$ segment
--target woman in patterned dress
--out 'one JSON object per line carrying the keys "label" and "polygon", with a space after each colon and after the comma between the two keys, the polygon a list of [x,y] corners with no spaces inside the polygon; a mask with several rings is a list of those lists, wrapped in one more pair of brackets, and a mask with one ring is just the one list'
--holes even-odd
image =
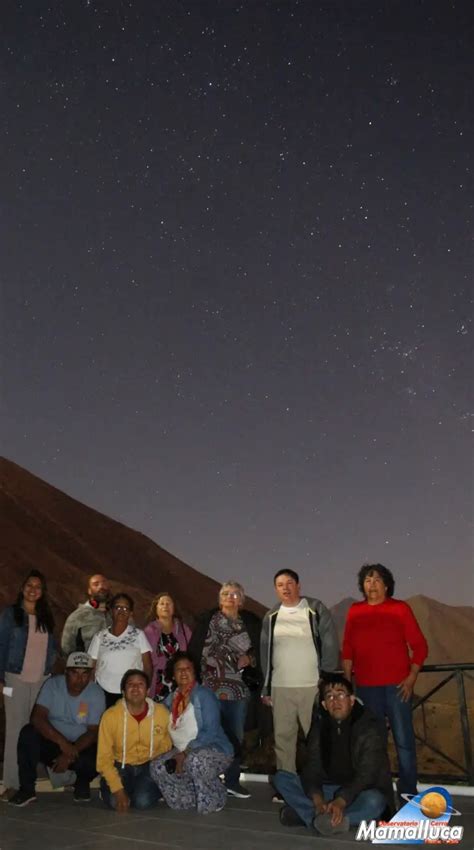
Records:
{"label": "woman in patterned dress", "polygon": [[220,774],[225,771],[232,759],[232,746],[221,727],[219,705],[215,695],[197,682],[195,665],[191,656],[185,652],[178,652],[169,660],[169,675],[176,683],[176,689],[165,701],[170,710],[168,730],[174,746],[172,750],[151,762],[150,775],[157,784],[167,805],[173,809],[196,809],[199,814],[207,814],[221,810],[225,806],[226,790],[219,778]]}
{"label": "woman in patterned dress", "polygon": [[106,701],[106,708],[112,707],[122,696],[120,690],[121,679],[126,671],[130,669],[144,670],[150,682],[152,676],[151,647],[145,635],[144,631],[129,623],[130,618],[134,608],[134,603],[131,597],[125,593],[118,593],[111,599],[110,606],[112,621],[111,626],[97,633],[92,640],[87,653],[95,660],[95,678],[97,682],[104,690]]}
{"label": "woman in patterned dress", "polygon": [[167,591],[158,594],[153,601],[150,608],[149,617],[150,621],[144,630],[152,649],[153,676],[149,693],[150,697],[157,702],[163,702],[172,691],[172,682],[166,677],[166,667],[169,660],[177,651],[186,651],[191,637],[191,630],[184,623],[178,611],[174,599]]}
{"label": "woman in patterned dress", "polygon": [[245,600],[243,585],[235,581],[228,581],[221,586],[219,597],[219,607],[205,613],[199,618],[190,641],[189,650],[199,664],[203,684],[215,693],[219,701],[222,725],[234,748],[234,759],[225,774],[225,783],[228,794],[241,798],[251,797],[249,791],[240,784],[240,759],[250,692],[242,674],[245,668],[252,668],[257,675],[260,671],[259,652],[261,621],[255,614],[242,608]]}

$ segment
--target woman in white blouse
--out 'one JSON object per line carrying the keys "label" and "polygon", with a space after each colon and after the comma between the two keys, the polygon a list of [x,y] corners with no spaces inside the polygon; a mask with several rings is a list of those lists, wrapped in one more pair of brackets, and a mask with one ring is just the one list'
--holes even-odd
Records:
{"label": "woman in white blouse", "polygon": [[132,669],[144,670],[150,682],[152,674],[151,648],[144,631],[129,623],[134,606],[132,598],[127,593],[119,593],[112,598],[110,604],[112,623],[110,627],[99,632],[95,635],[89,647],[88,653],[95,661],[95,676],[97,683],[101,686],[105,693],[107,709],[121,697],[120,684],[122,677],[127,670]]}
{"label": "woman in white blouse", "polygon": [[195,663],[187,652],[177,652],[169,661],[169,673],[176,683],[176,690],[167,697],[165,704],[171,710],[168,729],[174,748],[150,763],[150,775],[157,784],[166,803],[173,809],[196,809],[198,813],[203,814],[220,811],[224,807],[226,799],[226,789],[219,777],[228,767],[233,757],[233,747],[221,727],[219,704],[213,692],[197,682]]}

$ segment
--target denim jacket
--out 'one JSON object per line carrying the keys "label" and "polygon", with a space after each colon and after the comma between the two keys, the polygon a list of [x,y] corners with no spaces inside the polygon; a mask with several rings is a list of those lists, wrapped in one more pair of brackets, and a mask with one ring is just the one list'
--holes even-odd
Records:
{"label": "denim jacket", "polygon": [[[233,751],[232,745],[225,734],[221,725],[219,701],[213,692],[204,686],[196,684],[191,692],[190,701],[193,705],[198,731],[196,738],[188,744],[188,749],[207,748],[214,748],[226,754],[231,755]],[[165,703],[170,709],[170,711],[176,691],[166,698]]]}
{"label": "denim jacket", "polygon": [[[21,674],[23,666],[28,637],[29,619],[23,612],[23,622],[20,627],[15,623],[13,606],[8,606],[0,615],[0,682],[5,683],[5,673]],[[45,662],[44,675],[49,675],[56,656],[56,641],[50,632],[48,636],[47,651]]]}

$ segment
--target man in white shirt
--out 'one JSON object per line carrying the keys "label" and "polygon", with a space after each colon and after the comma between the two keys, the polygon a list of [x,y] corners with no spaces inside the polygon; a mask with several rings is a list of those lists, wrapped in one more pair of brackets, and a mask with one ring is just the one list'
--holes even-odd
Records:
{"label": "man in white shirt", "polygon": [[274,584],[279,603],[266,614],[263,620],[261,636],[261,661],[264,678],[262,698],[266,704],[272,705],[277,769],[296,773],[296,748],[299,724],[306,736],[309,732],[314,702],[317,694],[319,677],[322,672],[332,672],[337,668],[339,657],[339,646],[335,626],[329,611],[321,601],[300,595],[299,575],[291,569],[284,569],[277,572],[274,578]]}

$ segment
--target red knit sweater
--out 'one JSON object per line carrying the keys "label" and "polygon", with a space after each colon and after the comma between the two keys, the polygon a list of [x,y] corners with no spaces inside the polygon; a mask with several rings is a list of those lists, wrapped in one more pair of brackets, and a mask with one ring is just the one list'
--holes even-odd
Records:
{"label": "red knit sweater", "polygon": [[349,610],[345,627],[342,650],[342,659],[353,661],[353,672],[356,684],[362,686],[374,686],[397,685],[409,674],[412,663],[422,665],[428,653],[428,645],[411,609],[407,603],[392,598],[388,598],[378,605],[370,605],[365,601],[353,604]]}

